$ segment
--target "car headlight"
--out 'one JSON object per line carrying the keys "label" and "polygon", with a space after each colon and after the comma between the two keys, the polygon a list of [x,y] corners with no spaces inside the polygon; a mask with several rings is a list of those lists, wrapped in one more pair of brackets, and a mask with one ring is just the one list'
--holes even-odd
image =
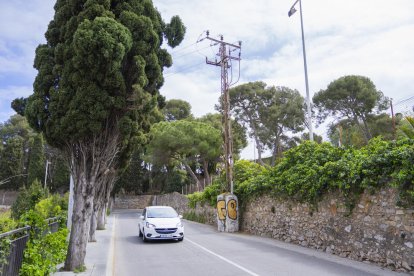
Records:
{"label": "car headlight", "polygon": [[177,223],[176,227],[183,227],[183,225],[181,221],[178,223]]}
{"label": "car headlight", "polygon": [[149,228],[155,228],[156,226],[155,225],[148,222],[146,222],[146,227]]}

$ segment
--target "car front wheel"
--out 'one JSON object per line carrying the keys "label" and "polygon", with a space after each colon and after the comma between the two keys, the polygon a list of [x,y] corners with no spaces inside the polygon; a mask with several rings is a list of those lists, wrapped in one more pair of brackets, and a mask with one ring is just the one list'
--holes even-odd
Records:
{"label": "car front wheel", "polygon": [[143,235],[140,228],[139,229],[139,237],[142,237]]}
{"label": "car front wheel", "polygon": [[147,242],[148,240],[145,235],[145,231],[144,230],[141,232],[142,236],[143,242]]}

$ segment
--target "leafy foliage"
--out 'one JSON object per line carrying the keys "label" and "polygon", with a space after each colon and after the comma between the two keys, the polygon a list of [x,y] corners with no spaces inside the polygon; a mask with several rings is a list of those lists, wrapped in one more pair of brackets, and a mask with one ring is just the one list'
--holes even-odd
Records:
{"label": "leafy foliage", "polygon": [[[240,123],[235,120],[231,119],[231,127],[233,142],[233,149],[234,159],[238,159],[238,156],[244,147],[245,148],[247,144],[246,130]],[[218,113],[209,113],[195,120],[208,124],[221,132],[223,127],[222,122],[222,115]]]}
{"label": "leafy foliage", "polygon": [[[17,228],[18,223],[10,217],[10,211],[6,211],[8,212],[0,212],[0,233],[3,233],[8,232],[16,228]],[[9,235],[8,237],[2,238],[0,240],[0,270],[1,270],[3,263],[4,265],[7,261],[7,257],[10,251],[10,248],[11,238]]]}
{"label": "leafy foliage", "polygon": [[340,120],[347,119],[353,121],[354,125],[359,127],[366,142],[373,137],[372,133],[372,129],[368,126],[369,116],[374,114],[375,111],[381,111],[387,109],[389,100],[385,97],[381,91],[377,90],[373,82],[367,77],[351,75],[342,77],[330,83],[326,90],[322,90],[316,93],[313,98],[314,104],[318,111],[318,116],[320,121],[324,120],[329,116],[333,116]]}
{"label": "leafy foliage", "polygon": [[163,115],[164,114],[166,122],[167,121],[172,121],[181,120],[189,118],[192,118],[191,110],[191,106],[188,102],[178,99],[172,99],[168,101],[167,101],[165,106],[162,110]]}
{"label": "leafy foliage", "polygon": [[37,179],[28,188],[22,187],[19,191],[18,197],[16,199],[11,208],[12,214],[12,218],[19,219],[21,215],[30,210],[34,208],[37,203],[42,199],[46,198],[48,195],[48,190],[43,188],[41,184]]}
{"label": "leafy foliage", "polygon": [[[338,191],[346,198],[348,206],[351,210],[359,196],[366,189],[374,191],[382,187],[395,187],[399,193],[397,204],[409,208],[414,208],[414,139],[405,139],[394,142],[385,141],[379,138],[373,138],[368,145],[360,149],[352,148],[337,148],[328,143],[319,144],[308,141],[286,152],[280,162],[274,167],[264,167],[248,161],[241,160],[235,163],[235,193],[241,202],[264,193],[270,193],[275,196],[313,204],[315,206],[322,197],[329,191]],[[189,195],[190,203],[193,207],[198,202],[211,201],[215,204],[217,193],[206,192]]]}
{"label": "leafy foliage", "polygon": [[[67,240],[68,231],[65,227],[66,211],[68,200],[68,196],[62,197],[57,194],[43,199],[39,195],[42,187],[38,187],[38,182],[32,186],[32,194],[28,191],[24,191],[25,197],[30,203],[30,209],[21,214],[18,221],[5,214],[0,214],[0,233],[6,232],[15,229],[18,225],[25,226],[30,226],[29,240],[25,248],[22,266],[19,272],[22,275],[49,275],[56,270],[56,266],[65,260],[68,245]],[[10,242],[14,235],[0,239],[0,264],[4,264],[5,258],[9,255]],[[54,233],[50,233],[46,219],[50,217],[59,217],[60,226],[60,230]],[[21,196],[20,200],[24,199]]]}
{"label": "leafy foliage", "polygon": [[55,194],[54,194],[40,201],[36,204],[34,208],[35,212],[39,213],[42,217],[46,218],[59,217],[57,216],[66,218],[66,214],[68,203],[69,195],[67,194],[63,197],[59,195]]}
{"label": "leafy foliage", "polygon": [[217,163],[221,153],[221,149],[222,139],[219,131],[210,125],[204,123],[193,121],[181,120],[170,122],[162,122],[155,124],[151,130],[151,141],[148,146],[148,155],[152,164],[160,166],[172,167],[176,166],[180,169],[184,167],[196,184],[199,181],[194,171],[202,165],[204,174],[208,173],[208,169],[209,165],[215,167],[216,162]]}
{"label": "leafy foliage", "polygon": [[7,232],[16,228],[17,224],[17,222],[11,218],[11,212],[9,211],[5,212],[0,212],[0,233],[2,233]]}
{"label": "leafy foliage", "polygon": [[68,243],[66,240],[69,230],[64,228],[54,233],[50,233],[39,239],[30,239],[24,252],[24,257],[22,266],[19,272],[22,275],[32,276],[33,275],[40,275],[38,276],[49,275],[56,271],[56,266],[65,260]]}
{"label": "leafy foliage", "polygon": [[412,139],[414,139],[414,117],[408,116],[407,116],[403,122],[399,129],[400,133],[401,136],[406,137]]}
{"label": "leafy foliage", "polygon": [[201,223],[205,223],[206,221],[206,220],[205,216],[197,214],[193,211],[191,211],[183,214],[183,218],[187,220],[193,221]]}
{"label": "leafy foliage", "polygon": [[206,187],[203,191],[204,192],[196,192],[192,194],[186,195],[189,200],[189,205],[191,208],[195,208],[197,203],[201,203],[202,204],[207,203],[211,206],[215,206],[216,202],[217,196],[223,192],[224,192],[224,188],[223,190],[224,185],[223,181],[217,180],[214,183]]}
{"label": "leafy foliage", "polygon": [[33,131],[29,126],[26,119],[19,115],[12,115],[9,120],[4,123],[0,123],[0,188],[4,188],[17,190],[21,187],[26,184],[27,167],[28,167],[30,148],[30,141],[34,135]]}
{"label": "leafy foliage", "polygon": [[30,153],[29,158],[27,184],[29,185],[35,180],[41,181],[44,179],[45,169],[45,160],[44,145],[43,138],[41,134],[37,134],[31,139],[30,144]]}
{"label": "leafy foliage", "polygon": [[266,87],[265,82],[250,82],[252,83],[243,84],[230,89],[230,104],[234,113],[237,122],[250,129],[249,135],[255,139],[258,155],[259,162],[263,163],[261,157],[261,153],[267,148],[272,151],[272,164],[275,164],[276,158],[280,157],[282,152],[290,147],[294,138],[287,135],[288,132],[296,133],[303,130],[304,122],[304,100],[298,91],[285,87]]}

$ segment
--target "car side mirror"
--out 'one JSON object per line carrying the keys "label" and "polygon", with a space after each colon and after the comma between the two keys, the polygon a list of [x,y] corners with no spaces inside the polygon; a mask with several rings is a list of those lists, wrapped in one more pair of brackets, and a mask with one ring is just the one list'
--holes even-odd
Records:
{"label": "car side mirror", "polygon": [[144,216],[142,215],[140,215],[140,219],[143,220],[144,220]]}
{"label": "car side mirror", "polygon": [[184,217],[181,215],[177,216],[181,219]]}

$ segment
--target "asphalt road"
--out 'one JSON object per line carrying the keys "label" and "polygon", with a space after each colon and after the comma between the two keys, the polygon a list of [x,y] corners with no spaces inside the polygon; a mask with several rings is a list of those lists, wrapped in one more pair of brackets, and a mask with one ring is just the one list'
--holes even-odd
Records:
{"label": "asphalt road", "polygon": [[302,247],[284,243],[271,239],[239,233],[232,234],[228,233],[219,233],[215,227],[188,221],[184,221],[185,229],[185,237],[183,242],[169,241],[158,241],[145,243],[138,236],[138,219],[141,212],[136,210],[118,210],[113,213],[115,217],[114,224],[113,257],[111,266],[112,274],[117,276],[142,275],[158,276],[159,275],[179,276],[226,275],[305,275],[309,276],[316,275],[320,276],[327,275],[403,275],[372,265],[354,261]]}

